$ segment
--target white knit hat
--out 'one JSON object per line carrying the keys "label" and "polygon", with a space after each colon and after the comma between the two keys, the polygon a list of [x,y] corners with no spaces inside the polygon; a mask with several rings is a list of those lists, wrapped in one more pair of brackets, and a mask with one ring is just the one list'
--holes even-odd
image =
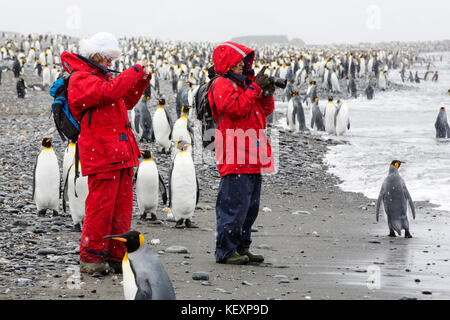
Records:
{"label": "white knit hat", "polygon": [[91,58],[94,54],[99,54],[104,57],[114,60],[120,57],[121,53],[121,49],[119,48],[119,44],[115,36],[109,33],[105,32],[101,32],[94,35],[88,39],[84,39],[80,40],[80,54],[87,58]]}

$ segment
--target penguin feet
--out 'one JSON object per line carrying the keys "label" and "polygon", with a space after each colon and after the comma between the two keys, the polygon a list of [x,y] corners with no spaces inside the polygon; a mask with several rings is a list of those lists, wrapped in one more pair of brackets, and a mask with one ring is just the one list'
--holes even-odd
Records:
{"label": "penguin feet", "polygon": [[53,217],[58,217],[59,215],[58,211],[54,210],[53,211]]}
{"label": "penguin feet", "polygon": [[40,210],[42,211],[38,211],[38,217],[45,217],[46,211],[47,210]]}
{"label": "penguin feet", "polygon": [[175,228],[179,229],[183,229],[184,227],[183,225],[184,219],[179,219],[181,220],[178,220],[175,226]]}
{"label": "penguin feet", "polygon": [[406,239],[410,239],[413,238],[413,237],[407,229],[405,232],[405,237]]}
{"label": "penguin feet", "polygon": [[390,231],[390,234],[388,236],[392,238],[395,238],[396,236],[395,232],[394,231]]}
{"label": "penguin feet", "polygon": [[75,224],[73,228],[73,232],[79,232],[83,231],[81,229],[81,225],[82,224],[78,223],[76,224]]}
{"label": "penguin feet", "polygon": [[143,213],[140,217],[140,220],[144,220],[144,222],[147,218],[147,213]]}
{"label": "penguin feet", "polygon": [[193,229],[197,229],[200,227],[196,225],[189,219],[186,219],[185,224],[187,228]]}

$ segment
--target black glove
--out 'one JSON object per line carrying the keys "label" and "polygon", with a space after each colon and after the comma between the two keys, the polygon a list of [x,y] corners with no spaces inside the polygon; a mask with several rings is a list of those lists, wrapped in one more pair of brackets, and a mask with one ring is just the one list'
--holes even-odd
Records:
{"label": "black glove", "polygon": [[268,98],[272,96],[273,96],[273,93],[274,95],[276,89],[274,84],[269,84],[263,91],[263,96],[264,98]]}
{"label": "black glove", "polygon": [[267,67],[263,67],[263,68],[258,74],[255,78],[255,81],[261,88],[263,90],[271,84],[268,76],[264,74]]}

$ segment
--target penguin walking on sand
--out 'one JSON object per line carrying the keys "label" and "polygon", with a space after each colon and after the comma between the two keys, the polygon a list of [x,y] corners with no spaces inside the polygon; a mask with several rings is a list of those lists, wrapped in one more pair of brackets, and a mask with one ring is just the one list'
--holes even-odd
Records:
{"label": "penguin walking on sand", "polygon": [[328,134],[332,134],[335,135],[336,133],[335,121],[337,108],[336,107],[333,102],[333,97],[329,97],[327,106],[326,106],[325,110],[324,121],[325,129]]}
{"label": "penguin walking on sand", "polygon": [[450,138],[450,130],[448,122],[448,119],[445,107],[442,107],[438,115],[437,119],[435,123],[436,134],[436,138]]}
{"label": "penguin walking on sand", "polygon": [[311,128],[316,131],[325,131],[323,116],[322,112],[320,110],[318,103],[318,98],[315,98],[313,103],[311,107]]}
{"label": "penguin walking on sand", "polygon": [[376,220],[379,221],[379,217],[380,209],[383,208],[386,215],[390,232],[389,237],[396,237],[395,231],[400,236],[403,229],[405,230],[405,238],[412,238],[409,228],[408,212],[412,213],[414,220],[415,218],[415,209],[414,204],[404,181],[397,171],[403,163],[397,160],[393,160],[390,165],[388,177],[384,180],[376,205]]}
{"label": "penguin walking on sand", "polygon": [[192,155],[192,145],[182,141],[176,143],[175,148],[179,151],[174,155],[169,175],[169,207],[171,208],[171,212],[176,222],[176,228],[183,228],[183,222],[187,228],[198,228],[192,223],[192,218],[199,199],[199,187]]}
{"label": "penguin walking on sand", "polygon": [[[85,214],[85,204],[87,197],[89,193],[88,178],[87,176],[82,176],[82,173],[75,181],[75,173],[76,167],[74,162],[70,167],[66,176],[65,181],[63,195],[63,208],[65,213],[67,209],[66,206],[67,202],[68,202],[73,223],[75,232],[82,232],[82,226]],[[81,166],[79,163],[79,169]]]}
{"label": "penguin walking on sand", "polygon": [[157,166],[150,151],[143,151],[142,154],[144,159],[140,164],[136,174],[136,189],[137,201],[142,220],[147,220],[147,213],[151,213],[151,218],[150,220],[156,223],[157,219],[156,214],[159,201],[159,192],[162,192],[162,199],[165,204],[167,204],[167,192],[164,181],[158,171]]}
{"label": "penguin walking on sand", "polygon": [[136,231],[131,231],[121,235],[112,235],[104,238],[122,242],[128,248],[122,261],[123,283],[124,296],[126,300],[176,300],[175,292],[171,281],[167,273],[156,254],[151,251],[146,243],[143,235]]}
{"label": "penguin walking on sand", "polygon": [[166,153],[170,153],[172,134],[173,123],[169,111],[165,107],[166,102],[165,99],[159,99],[159,105],[152,118],[155,141],[159,148]]}
{"label": "penguin walking on sand", "polygon": [[53,211],[53,216],[58,216],[60,193],[61,186],[60,185],[60,174],[58,160],[52,146],[52,140],[49,138],[44,138],[41,143],[43,148],[36,159],[33,178],[33,193],[32,197],[36,204],[39,217],[43,217],[48,209]]}
{"label": "penguin walking on sand", "polygon": [[290,131],[295,132],[304,131],[306,128],[304,111],[299,94],[299,90],[295,91],[290,91],[291,98],[289,101],[287,113],[287,123],[289,127]]}
{"label": "penguin walking on sand", "polygon": [[350,120],[349,109],[348,104],[344,101],[338,108],[336,118],[336,135],[339,136],[345,135],[344,134],[348,131],[346,130],[350,130]]}

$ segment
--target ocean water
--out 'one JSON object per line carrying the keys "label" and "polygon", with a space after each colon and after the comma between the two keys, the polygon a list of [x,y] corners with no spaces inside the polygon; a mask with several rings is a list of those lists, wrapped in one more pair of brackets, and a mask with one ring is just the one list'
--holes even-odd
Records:
{"label": "ocean water", "polygon": [[[419,84],[406,83],[414,88],[414,90],[402,91],[392,91],[376,93],[374,100],[370,101],[364,96],[347,100],[350,109],[351,129],[343,139],[349,143],[330,147],[325,160],[329,167],[329,172],[339,177],[343,182],[339,187],[345,191],[361,192],[366,196],[373,199],[377,198],[383,182],[388,173],[389,164],[393,160],[400,160],[406,162],[400,169],[400,174],[404,179],[414,201],[426,201],[439,206],[439,210],[450,210],[450,139],[436,140],[434,125],[440,108],[445,106],[450,113],[450,96],[447,92],[450,88],[450,53],[436,53],[444,56],[442,64],[438,58],[430,70],[439,70],[439,82],[423,81]],[[389,79],[394,82],[401,83],[398,71],[392,70],[389,74]],[[427,65],[412,68],[414,74],[415,70],[419,70],[419,76],[423,77]]]}

